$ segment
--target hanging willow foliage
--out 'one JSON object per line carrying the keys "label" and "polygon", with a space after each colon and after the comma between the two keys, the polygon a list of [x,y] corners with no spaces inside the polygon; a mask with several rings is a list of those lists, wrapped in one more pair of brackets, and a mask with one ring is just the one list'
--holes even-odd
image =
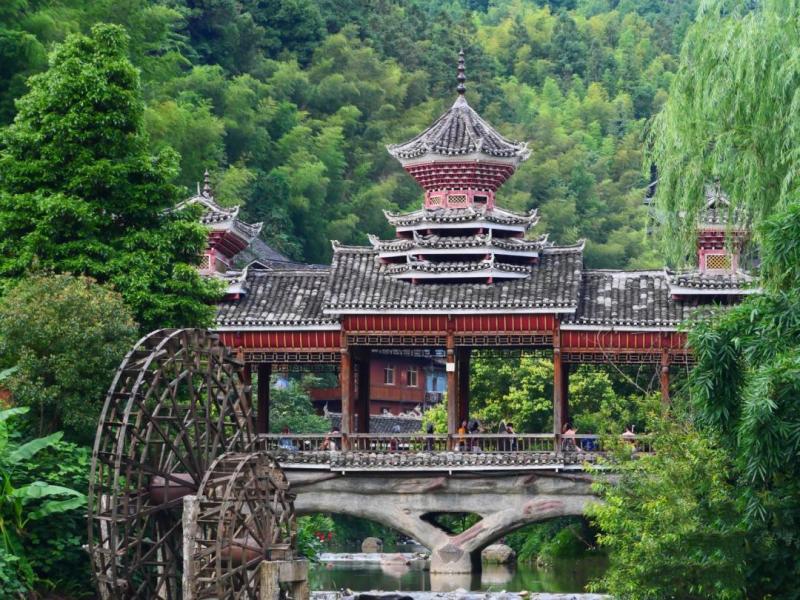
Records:
{"label": "hanging willow foliage", "polygon": [[797,192],[800,164],[800,0],[707,0],[701,3],[696,23],[690,29],[682,47],[680,65],[672,84],[668,102],[652,122],[646,165],[657,164],[659,176],[655,204],[659,235],[671,262],[681,262],[686,248],[694,247],[695,219],[704,202],[703,185],[718,177],[730,198],[732,211],[740,208],[756,225]]}

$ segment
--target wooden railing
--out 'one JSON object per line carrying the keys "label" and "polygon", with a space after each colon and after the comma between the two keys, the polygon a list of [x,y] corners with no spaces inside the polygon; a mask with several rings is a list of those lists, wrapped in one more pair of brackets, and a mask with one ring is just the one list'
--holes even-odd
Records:
{"label": "wooden railing", "polygon": [[609,454],[609,444],[617,448],[629,449],[632,454],[652,453],[651,441],[648,436],[624,436],[614,439],[591,434],[577,434],[573,436],[557,436],[553,434],[472,434],[455,435],[418,433],[412,434],[329,434],[271,434],[258,436],[258,448],[274,453],[284,465],[328,465],[334,469],[451,468],[508,468],[578,466],[584,463],[592,463]]}

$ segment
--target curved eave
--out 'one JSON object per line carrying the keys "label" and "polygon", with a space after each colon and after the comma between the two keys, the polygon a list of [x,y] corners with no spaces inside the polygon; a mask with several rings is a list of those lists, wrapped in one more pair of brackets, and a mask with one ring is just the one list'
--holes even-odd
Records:
{"label": "curved eave", "polygon": [[474,315],[497,314],[575,314],[577,306],[553,303],[544,305],[530,306],[521,306],[501,308],[459,307],[451,308],[438,306],[405,308],[389,307],[348,307],[344,308],[334,307],[324,309],[322,313],[333,315],[364,315],[368,314],[391,315],[417,314],[430,315],[453,315],[457,314]]}
{"label": "curved eave", "polygon": [[762,291],[758,288],[720,287],[716,288],[712,287],[704,287],[682,286],[669,284],[669,290],[671,295],[684,297],[693,296],[735,296],[756,294]]}
{"label": "curved eave", "polygon": [[411,157],[405,157],[392,154],[390,146],[386,146],[392,156],[398,160],[404,169],[412,169],[418,166],[432,164],[437,164],[456,163],[460,164],[470,162],[478,163],[489,166],[496,165],[502,167],[511,167],[516,170],[517,166],[529,157],[530,151],[526,149],[526,153],[522,155],[496,156],[480,152],[471,152],[460,154],[443,154],[433,151],[429,151],[422,154]]}
{"label": "curved eave", "polygon": [[410,268],[408,270],[386,274],[394,279],[403,280],[433,280],[458,279],[474,279],[480,281],[484,280],[488,278],[505,280],[514,279],[522,279],[528,277],[530,273],[524,272],[509,271],[493,268],[480,270],[460,271],[447,271],[441,272],[421,271]]}
{"label": "curved eave", "polygon": [[291,323],[267,323],[263,324],[259,323],[253,324],[245,322],[241,324],[231,324],[227,323],[213,327],[213,331],[224,332],[232,332],[243,331],[256,332],[261,331],[265,332],[272,331],[337,331],[341,330],[341,324],[337,322],[309,323],[299,322],[295,324]]}
{"label": "curved eave", "polygon": [[654,332],[660,333],[671,332],[677,332],[679,324],[660,323],[658,324],[642,324],[638,325],[632,324],[627,325],[623,324],[601,323],[594,324],[576,323],[562,323],[560,327],[561,331],[583,331],[606,332],[610,333],[617,332],[639,332],[643,333]]}
{"label": "curved eave", "polygon": [[525,257],[534,259],[539,257],[538,249],[522,250],[509,250],[497,247],[490,244],[485,244],[481,246],[469,246],[445,248],[435,248],[418,246],[405,250],[380,251],[379,258],[396,258],[420,255],[467,255],[492,254],[496,256]]}

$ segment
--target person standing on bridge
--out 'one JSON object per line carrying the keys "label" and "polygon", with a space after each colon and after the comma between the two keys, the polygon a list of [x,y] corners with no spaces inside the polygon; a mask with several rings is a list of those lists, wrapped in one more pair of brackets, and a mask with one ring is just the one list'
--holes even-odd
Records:
{"label": "person standing on bridge", "polygon": [[434,424],[429,422],[426,427],[426,431],[425,448],[427,452],[433,452],[434,448]]}
{"label": "person standing on bridge", "polygon": [[517,449],[517,440],[515,436],[516,434],[513,423],[511,422],[505,422],[505,433],[511,437],[506,444],[507,451],[511,452],[515,452]]}
{"label": "person standing on bridge", "polygon": [[389,452],[397,452],[399,448],[399,438],[397,437],[400,433],[400,426],[397,424],[395,424],[392,429],[392,436],[389,442]]}
{"label": "person standing on bridge", "polygon": [[575,436],[577,433],[577,429],[573,429],[571,422],[566,422],[562,430],[562,452],[573,452],[577,451],[576,440]]}
{"label": "person standing on bridge", "polygon": [[466,448],[466,436],[468,429],[468,425],[466,420],[462,420],[461,424],[457,431],[458,436],[455,448],[456,451],[464,451]]}

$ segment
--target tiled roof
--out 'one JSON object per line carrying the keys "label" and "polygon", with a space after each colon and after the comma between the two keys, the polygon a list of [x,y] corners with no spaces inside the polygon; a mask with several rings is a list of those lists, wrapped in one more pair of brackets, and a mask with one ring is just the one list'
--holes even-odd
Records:
{"label": "tiled roof", "polygon": [[731,225],[738,226],[744,226],[746,220],[744,212],[740,209],[732,209],[729,198],[718,183],[705,185],[705,206],[698,216],[698,223],[701,228],[712,228]]}
{"label": "tiled roof", "polygon": [[228,208],[220,206],[208,190],[204,191],[177,205],[175,210],[179,210],[183,207],[198,204],[202,207],[203,212],[200,218],[200,223],[211,229],[229,229],[235,231],[246,241],[250,241],[256,238],[263,227],[263,223],[248,224],[237,217],[241,208],[237,206]]}
{"label": "tiled roof", "polygon": [[[422,429],[422,419],[408,416],[382,415],[370,415],[369,427],[370,433],[377,434],[388,434],[395,433],[394,428],[396,425],[400,429],[399,433],[404,434],[419,433]],[[341,429],[341,413],[335,413],[329,412],[326,416],[331,423],[331,426]]]}
{"label": "tiled roof", "polygon": [[243,284],[246,293],[242,299],[225,301],[218,305],[216,321],[217,327],[263,327],[276,326],[283,327],[328,326],[339,325],[336,319],[323,314],[322,304],[329,275],[329,269],[308,269],[277,270],[248,269]]}
{"label": "tiled roof", "polygon": [[581,275],[583,245],[544,248],[537,265],[523,266],[531,271],[529,276],[511,281],[496,282],[492,284],[456,283],[413,284],[388,277],[391,265],[381,264],[377,259],[377,251],[371,248],[334,245],[334,255],[329,289],[325,299],[325,313],[373,311],[396,311],[419,312],[444,311],[470,311],[474,312],[497,311],[521,312],[530,310],[567,312],[576,309]]}
{"label": "tiled roof", "polygon": [[733,273],[724,273],[702,272],[695,270],[690,270],[677,272],[666,270],[666,277],[673,293],[685,293],[698,292],[726,294],[750,294],[757,291],[753,277],[743,271],[737,271]]}
{"label": "tiled roof", "polygon": [[507,225],[523,225],[527,227],[533,227],[538,221],[538,215],[536,210],[532,210],[527,215],[499,208],[489,209],[465,208],[458,208],[422,209],[408,213],[398,214],[383,210],[390,225],[397,227],[431,224],[469,223],[479,221]]}
{"label": "tiled roof", "polygon": [[282,265],[285,269],[287,265],[295,263],[280,253],[275,250],[260,238],[255,237],[246,248],[233,257],[233,263],[238,267],[243,268],[255,261],[257,261],[266,266],[271,264]]}
{"label": "tiled roof", "polygon": [[570,325],[607,327],[611,326],[645,328],[673,328],[690,316],[697,307],[696,303],[672,300],[666,274],[662,271],[640,271],[634,272],[595,270],[588,270],[583,272],[583,279],[578,310],[564,321],[567,328]]}
{"label": "tiled roof", "polygon": [[429,128],[405,143],[391,145],[387,148],[391,155],[401,160],[417,159],[426,155],[455,156],[478,153],[497,158],[512,158],[519,162],[528,158],[530,151],[525,143],[510,140],[504,137],[478,115],[469,105],[464,97],[460,95],[453,105]]}

